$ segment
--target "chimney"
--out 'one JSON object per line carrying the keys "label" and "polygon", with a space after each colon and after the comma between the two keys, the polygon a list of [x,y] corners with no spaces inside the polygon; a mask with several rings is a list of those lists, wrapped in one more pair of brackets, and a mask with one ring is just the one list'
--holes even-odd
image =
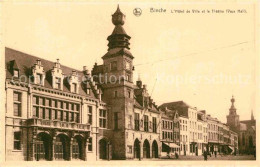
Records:
{"label": "chimney", "polygon": [[57,60],[55,63],[55,67],[60,68],[60,66],[59,59],[55,59]]}
{"label": "chimney", "polygon": [[76,70],[72,70],[72,75],[75,76],[76,76],[77,72],[76,74]]}
{"label": "chimney", "polygon": [[142,83],[141,78],[139,73],[138,76],[138,80],[136,81],[136,85],[140,88],[142,88]]}
{"label": "chimney", "polygon": [[83,73],[88,76],[90,76],[90,72],[87,67],[88,66],[83,66]]}
{"label": "chimney", "polygon": [[254,119],[253,110],[251,110],[251,111],[251,120],[256,120]]}
{"label": "chimney", "polygon": [[137,82],[136,80],[136,85],[140,88],[142,88],[142,81],[138,80]]}
{"label": "chimney", "polygon": [[36,60],[37,64],[37,65],[41,65],[41,60],[39,59]]}
{"label": "chimney", "polygon": [[83,66],[83,71],[86,71],[87,69],[87,67],[85,66]]}

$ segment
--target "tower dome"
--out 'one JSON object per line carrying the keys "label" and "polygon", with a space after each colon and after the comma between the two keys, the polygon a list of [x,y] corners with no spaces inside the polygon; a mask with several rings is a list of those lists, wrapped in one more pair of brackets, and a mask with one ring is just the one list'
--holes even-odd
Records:
{"label": "tower dome", "polygon": [[117,9],[113,15],[112,16],[112,22],[115,26],[113,31],[111,35],[109,36],[108,36],[107,40],[109,41],[108,46],[109,47],[108,50],[110,50],[116,48],[121,48],[130,49],[129,46],[130,45],[129,41],[131,37],[127,35],[127,34],[124,29],[123,26],[125,22],[125,16],[121,11],[118,4],[118,6]]}
{"label": "tower dome", "polygon": [[112,22],[115,26],[120,25],[124,25],[125,19],[125,15],[120,11],[119,4],[116,11],[112,16]]}

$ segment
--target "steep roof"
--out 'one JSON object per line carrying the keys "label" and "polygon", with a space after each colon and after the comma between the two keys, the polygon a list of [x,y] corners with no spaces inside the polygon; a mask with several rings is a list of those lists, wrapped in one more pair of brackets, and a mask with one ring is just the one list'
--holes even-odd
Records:
{"label": "steep roof", "polygon": [[98,74],[102,73],[103,75],[103,68],[104,66],[103,65],[99,65],[95,64],[92,70],[92,74],[95,75],[93,74]]}
{"label": "steep roof", "polygon": [[143,109],[143,107],[139,104],[137,100],[135,98],[134,103],[134,107],[136,107],[140,109]]}
{"label": "steep roof", "polygon": [[244,121],[240,121],[240,130],[246,131],[249,130],[249,129],[251,126],[254,130],[253,126],[254,128],[256,124],[256,120],[242,120]]}
{"label": "steep roof", "polygon": [[246,124],[240,123],[240,131],[246,131],[247,129],[247,125]]}
{"label": "steep roof", "polygon": [[168,109],[173,110],[177,110],[179,115],[179,116],[183,116],[188,117],[188,109],[190,106],[184,102],[182,101],[178,101],[174,102],[164,103],[158,107],[161,109],[167,107]]}
{"label": "steep roof", "polygon": [[256,122],[256,120],[243,120],[239,122],[246,124],[250,126],[255,126]]}
{"label": "steep roof", "polygon": [[[18,65],[20,73],[19,72],[20,77],[21,75],[26,78],[27,84],[29,81],[29,75],[31,75],[31,67],[35,64],[37,59],[40,59],[45,72],[46,72],[46,75],[44,83],[44,87],[51,89],[52,89],[51,77],[50,73],[53,68],[54,64],[55,63],[48,60],[42,59],[38,57],[21,52],[10,48],[5,48],[5,66],[7,70],[6,71],[6,78],[11,80],[12,76],[12,72],[10,67],[11,65],[10,63],[15,60],[15,61]],[[74,69],[77,73],[80,80],[81,81],[84,75],[82,71],[77,70],[63,65],[61,65],[62,73],[63,71],[64,75],[69,76],[71,75]],[[87,94],[84,89],[84,84],[81,82],[79,88],[79,94],[84,96],[88,96],[93,98],[97,98],[96,97],[93,90],[89,92],[91,93]],[[69,87],[65,84],[64,83],[63,90],[65,92],[70,92]]]}
{"label": "steep roof", "polygon": [[115,48],[111,49],[102,57],[103,59],[113,57],[120,55],[125,55],[133,59],[134,58],[130,51],[128,49],[124,48]]}

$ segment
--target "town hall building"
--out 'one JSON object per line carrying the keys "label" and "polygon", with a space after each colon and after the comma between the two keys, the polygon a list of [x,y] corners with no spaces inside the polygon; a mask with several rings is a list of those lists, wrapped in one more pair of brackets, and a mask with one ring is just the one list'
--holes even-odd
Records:
{"label": "town hall building", "polygon": [[95,64],[92,71],[83,66],[83,70],[77,70],[61,65],[59,58],[56,62],[52,62],[9,48],[5,49],[6,80],[5,85],[6,97],[5,101],[6,107],[5,120],[6,142],[6,160],[18,160],[35,161],[46,160],[50,161],[69,160],[82,160],[84,161],[106,159],[129,159],[158,158],[160,155],[161,144],[160,143],[160,112],[158,107],[148,93],[146,85],[139,79],[135,84],[133,81],[133,62],[134,56],[130,53],[129,41],[131,37],[126,33],[123,27],[125,20],[125,16],[118,7],[116,11],[112,16],[112,22],[115,26],[112,34],[108,36],[108,52],[102,57],[103,61],[102,65]]}

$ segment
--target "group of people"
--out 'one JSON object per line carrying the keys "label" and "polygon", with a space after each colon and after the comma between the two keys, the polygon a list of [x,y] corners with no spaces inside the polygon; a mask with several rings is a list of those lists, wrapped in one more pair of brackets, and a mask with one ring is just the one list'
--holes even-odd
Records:
{"label": "group of people", "polygon": [[[208,154],[209,154],[211,158],[211,153],[206,151],[206,148],[203,153],[204,159],[206,162],[208,158]],[[214,151],[214,154],[216,158],[217,156],[217,151]]]}

